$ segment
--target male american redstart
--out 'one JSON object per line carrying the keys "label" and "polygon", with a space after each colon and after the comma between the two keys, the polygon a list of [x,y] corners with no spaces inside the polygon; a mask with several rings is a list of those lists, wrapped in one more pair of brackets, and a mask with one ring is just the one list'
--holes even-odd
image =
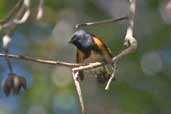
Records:
{"label": "male american redstart", "polygon": [[[101,83],[105,83],[109,79],[111,75],[113,70],[112,69],[113,65],[112,61],[112,57],[113,57],[111,52],[109,48],[104,44],[100,38],[83,30],[77,30],[72,36],[71,40],[68,42],[71,43],[77,47],[77,51],[76,58],[77,63],[85,63],[102,62],[107,63],[106,65],[96,69],[95,73],[97,77],[97,81]],[[84,78],[84,76],[83,71],[79,71],[79,73],[78,75],[80,80],[83,80]]]}

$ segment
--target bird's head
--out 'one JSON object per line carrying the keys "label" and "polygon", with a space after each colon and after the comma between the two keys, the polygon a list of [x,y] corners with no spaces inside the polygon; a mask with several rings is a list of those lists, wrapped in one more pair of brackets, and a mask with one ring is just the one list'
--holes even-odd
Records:
{"label": "bird's head", "polygon": [[74,45],[79,49],[81,50],[85,50],[89,49],[93,46],[93,42],[92,37],[90,34],[83,30],[79,30],[75,32],[72,36],[71,40],[68,42]]}

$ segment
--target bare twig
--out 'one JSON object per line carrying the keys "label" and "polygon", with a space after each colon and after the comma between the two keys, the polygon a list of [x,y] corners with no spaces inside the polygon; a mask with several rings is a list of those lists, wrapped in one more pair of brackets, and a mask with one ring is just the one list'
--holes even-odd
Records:
{"label": "bare twig", "polygon": [[[41,59],[37,59],[32,57],[20,55],[10,54],[8,54],[7,57],[10,58],[21,60],[30,61],[38,63],[46,64],[55,65],[59,65],[69,67],[77,67],[83,65],[83,64],[72,63],[59,61],[45,60]],[[0,53],[0,57],[5,57],[6,55],[2,53]]]}
{"label": "bare twig", "polygon": [[13,73],[13,70],[12,65],[7,55],[8,55],[8,46],[11,41],[11,37],[7,34],[5,35],[4,35],[2,39],[3,43],[3,48],[5,53],[4,56],[5,54],[5,59],[10,73]]}
{"label": "bare twig", "polygon": [[44,4],[44,0],[39,0],[39,4],[38,8],[37,17],[36,16],[37,20],[40,20],[43,16],[43,10],[44,12],[43,8]]}
{"label": "bare twig", "polygon": [[[16,24],[20,24],[25,23],[30,15],[30,11],[27,7],[26,9],[27,9],[21,19],[15,19],[12,21]],[[22,11],[22,10],[21,9],[21,11]]]}
{"label": "bare twig", "polygon": [[[18,10],[18,14],[17,14],[15,19],[12,21],[16,24],[21,24],[26,22],[30,15],[30,0],[24,0],[23,4],[19,11]],[[20,17],[21,17],[21,18],[20,19]]]}
{"label": "bare twig", "polygon": [[85,114],[86,114],[85,109],[83,98],[80,85],[78,78],[78,72],[76,72],[73,70],[72,69],[72,73],[74,81],[76,88],[79,99],[81,107],[82,113]]}
{"label": "bare twig", "polygon": [[127,31],[125,36],[125,40],[124,44],[125,46],[129,46],[133,48],[132,49],[131,51],[134,51],[137,47],[137,42],[135,38],[133,37],[134,25],[134,21],[136,10],[136,0],[129,0],[130,4],[130,10],[129,8],[130,12],[129,21]]}
{"label": "bare twig", "polygon": [[116,63],[114,63],[113,70],[113,72],[108,81],[106,85],[105,90],[109,90],[110,85],[112,81],[115,77],[116,71]]}
{"label": "bare twig", "polygon": [[4,19],[0,20],[0,26],[6,23],[14,17],[15,14],[16,16],[16,14],[21,7],[22,3],[23,5],[23,0],[18,0],[18,1],[14,7]]}
{"label": "bare twig", "polygon": [[9,72],[12,73],[13,73],[13,70],[12,65],[7,55],[8,55],[8,45],[11,41],[11,37],[8,35],[4,35],[2,39],[3,43],[3,47],[5,54],[4,53],[5,57],[6,60],[7,64],[7,65],[9,69]]}
{"label": "bare twig", "polygon": [[107,23],[116,22],[124,20],[127,20],[128,18],[128,16],[123,16],[125,17],[121,17],[116,19],[110,19],[101,21],[91,22],[79,24],[75,25],[75,28],[78,29],[81,27],[91,26],[94,25]]}
{"label": "bare twig", "polygon": [[8,16],[1,21],[0,22],[0,30],[4,29],[8,29],[8,33],[10,33],[10,31],[11,31],[15,28],[17,24],[20,24],[25,23],[30,15],[30,11],[29,6],[30,8],[29,4],[30,6],[30,0],[26,0],[22,1],[24,0],[19,0],[15,6],[11,11]]}

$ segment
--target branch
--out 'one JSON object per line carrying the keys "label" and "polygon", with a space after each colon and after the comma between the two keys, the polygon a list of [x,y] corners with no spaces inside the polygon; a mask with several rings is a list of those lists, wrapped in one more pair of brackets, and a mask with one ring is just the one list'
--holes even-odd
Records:
{"label": "branch", "polygon": [[18,0],[18,1],[14,7],[4,19],[0,20],[0,26],[4,24],[5,23],[7,23],[12,17],[13,19],[13,16],[17,13],[21,6],[23,2],[23,0]]}
{"label": "branch", "polygon": [[44,0],[39,0],[39,3],[37,15],[36,19],[39,20],[43,17],[43,12],[44,12],[43,8],[44,4]]}
{"label": "branch", "polygon": [[137,42],[135,38],[133,37],[134,25],[134,21],[136,10],[136,0],[129,0],[130,4],[130,10],[129,8],[130,12],[129,21],[127,31],[125,36],[125,40],[124,45],[127,46],[133,47],[131,48],[133,49],[129,51],[134,51],[137,47]]}
{"label": "branch", "polygon": [[78,29],[82,27],[93,26],[94,25],[107,23],[116,22],[124,20],[127,20],[128,18],[128,16],[123,16],[125,17],[121,17],[116,19],[110,19],[101,21],[91,22],[84,23],[75,25],[75,28]]}
{"label": "branch", "polygon": [[29,61],[39,63],[45,64],[56,65],[60,65],[68,67],[72,67],[70,68],[74,67],[77,67],[82,65],[84,64],[79,64],[66,62],[58,61],[47,60],[39,59],[27,56],[20,55],[10,54],[6,55],[2,53],[0,53],[0,57],[4,57],[8,56],[6,57],[11,58],[21,60]]}
{"label": "branch", "polygon": [[76,88],[79,99],[81,107],[82,113],[85,114],[86,114],[85,109],[84,103],[82,95],[81,89],[78,78],[78,72],[76,72],[73,70],[72,69],[72,73],[74,81]]}
{"label": "branch", "polygon": [[[13,21],[15,24],[21,24],[26,22],[30,15],[30,0],[24,0],[23,4],[19,11],[18,10],[18,15],[16,17]],[[18,18],[22,17],[21,18],[21,19]]]}
{"label": "branch", "polygon": [[21,0],[18,0],[18,1],[15,6],[10,12],[9,15],[2,20],[0,22],[0,30],[7,29],[8,29],[8,34],[15,28],[17,24],[20,24],[25,23],[30,15],[30,11],[29,6],[30,8],[29,4],[30,6],[30,0],[23,0],[25,1]]}
{"label": "branch", "polygon": [[110,85],[113,79],[115,79],[116,69],[116,63],[114,63],[112,75],[110,77],[106,85],[105,90],[109,90]]}

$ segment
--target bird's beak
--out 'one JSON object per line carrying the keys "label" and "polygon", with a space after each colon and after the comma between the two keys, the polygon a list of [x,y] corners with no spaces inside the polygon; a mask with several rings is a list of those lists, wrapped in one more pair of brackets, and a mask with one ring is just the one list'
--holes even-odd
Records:
{"label": "bird's beak", "polygon": [[73,42],[72,38],[71,40],[68,41],[68,43],[72,44]]}
{"label": "bird's beak", "polygon": [[70,40],[68,43],[73,44],[75,40],[74,36],[73,38],[72,36]]}

